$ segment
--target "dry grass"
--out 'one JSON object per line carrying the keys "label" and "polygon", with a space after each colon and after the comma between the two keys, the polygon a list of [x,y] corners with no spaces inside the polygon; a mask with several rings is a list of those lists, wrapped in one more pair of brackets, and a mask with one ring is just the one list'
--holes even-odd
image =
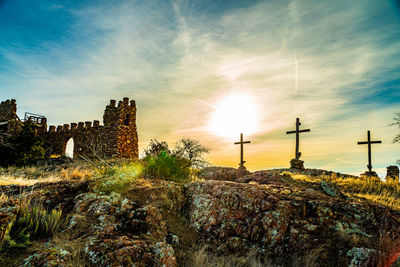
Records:
{"label": "dry grass", "polygon": [[11,176],[7,176],[3,175],[1,176],[0,177],[0,185],[13,185],[28,186],[33,185],[40,182],[57,182],[62,181],[62,178],[60,177],[52,177],[38,180],[36,179],[29,179]]}
{"label": "dry grass", "polygon": [[0,196],[0,205],[1,205],[9,200],[9,197],[3,192]]}
{"label": "dry grass", "polygon": [[293,179],[311,183],[320,183],[322,180],[334,184],[339,188],[341,192],[351,197],[362,199],[372,203],[383,205],[395,210],[400,210],[400,183],[390,180],[386,182],[382,181],[378,178],[368,178],[340,177],[334,175],[328,176],[324,175],[318,176],[310,176],[299,174],[293,174],[285,172],[286,175],[290,175]]}
{"label": "dry grass", "polygon": [[381,236],[377,242],[378,256],[377,254],[378,260],[378,264],[376,264],[380,267],[393,266],[399,266],[399,261],[395,261],[399,258],[400,254],[399,250],[400,242],[399,240],[395,240],[390,234],[386,234],[386,235]]}
{"label": "dry grass", "polygon": [[274,259],[266,257],[261,258],[251,253],[247,257],[227,256],[221,256],[213,254],[206,246],[202,246],[192,254],[189,262],[186,263],[185,266],[202,267],[214,266],[221,267],[280,267],[284,266],[297,267],[316,267],[321,266],[321,262],[319,260],[326,250],[326,247],[320,246],[322,247],[307,251],[300,255],[296,254],[289,255],[284,259]]}
{"label": "dry grass", "polygon": [[0,185],[21,185],[28,186],[33,185],[40,182],[56,182],[68,180],[71,181],[80,181],[89,179],[93,178],[94,170],[83,167],[77,166],[72,166],[65,168],[56,168],[52,171],[48,171],[43,167],[30,166],[28,167],[16,167],[0,168]]}
{"label": "dry grass", "polygon": [[79,181],[91,179],[93,176],[93,171],[79,167],[72,167],[74,168],[62,169],[60,172],[60,177],[65,180],[74,180]]}
{"label": "dry grass", "polygon": [[55,247],[59,247],[64,249],[72,254],[72,256],[68,262],[67,261],[67,266],[75,266],[79,267],[88,266],[88,265],[85,259],[84,244],[79,238],[74,240],[71,240],[63,234],[56,234],[51,240],[51,244]]}
{"label": "dry grass", "polygon": [[263,266],[267,267],[278,266],[274,265],[270,261],[266,260],[262,263],[259,259],[252,254],[246,257],[220,256],[207,252],[207,246],[202,246],[199,250],[194,252],[191,257],[190,262],[186,263],[185,266],[202,267],[216,266],[219,267],[263,267]]}

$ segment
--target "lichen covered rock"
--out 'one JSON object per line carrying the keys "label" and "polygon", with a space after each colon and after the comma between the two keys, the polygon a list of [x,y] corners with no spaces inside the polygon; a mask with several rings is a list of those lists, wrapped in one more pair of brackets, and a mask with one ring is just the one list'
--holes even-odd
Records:
{"label": "lichen covered rock", "polygon": [[24,266],[28,267],[32,266],[55,267],[57,266],[62,267],[66,267],[71,265],[72,255],[70,252],[61,248],[48,248],[43,250],[28,257],[25,261],[23,265]]}
{"label": "lichen covered rock", "polygon": [[[0,234],[15,217],[19,201],[28,197],[43,203],[49,208],[61,208],[68,217],[68,223],[56,236],[41,240],[34,240],[35,244],[20,254],[26,257],[16,260],[9,258],[10,266],[66,266],[74,261],[77,252],[71,249],[79,247],[78,255],[89,266],[191,266],[190,256],[198,245],[207,247],[212,253],[229,258],[253,255],[259,259],[272,258],[284,266],[299,255],[313,255],[319,250],[318,260],[328,266],[375,266],[384,249],[391,250],[392,255],[398,255],[398,246],[392,246],[392,240],[400,240],[400,213],[380,205],[375,205],[341,194],[340,188],[328,182],[307,183],[295,181],[281,171],[259,171],[225,181],[225,174],[215,180],[199,181],[184,185],[166,181],[138,179],[123,193],[104,193],[90,189],[90,184],[73,182],[47,183],[31,187],[25,187],[22,194],[19,186],[5,186],[1,189],[8,194],[0,204]],[[381,244],[380,237],[390,236],[386,246]],[[316,170],[303,170],[315,174]]]}
{"label": "lichen covered rock", "polygon": [[[384,207],[338,198],[337,193],[325,186],[326,193],[286,184],[282,181],[277,184],[244,184],[222,181],[193,182],[186,186],[189,197],[189,218],[190,222],[200,234],[204,243],[211,244],[220,254],[227,254],[234,253],[243,255],[254,253],[260,256],[267,254],[278,257],[282,257],[288,253],[299,253],[317,248],[324,244],[334,247],[326,253],[339,253],[336,257],[342,261],[352,261],[346,253],[346,248],[351,249],[353,240],[362,240],[372,246],[376,241],[375,237],[381,233],[390,233],[398,238],[400,237],[400,214]],[[333,251],[341,246],[341,252]]]}

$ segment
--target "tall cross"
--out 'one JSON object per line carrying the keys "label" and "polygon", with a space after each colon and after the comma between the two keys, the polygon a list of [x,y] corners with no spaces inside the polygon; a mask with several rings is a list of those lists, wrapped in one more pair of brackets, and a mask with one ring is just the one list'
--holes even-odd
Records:
{"label": "tall cross", "polygon": [[371,141],[370,135],[370,131],[368,129],[367,135],[368,141],[366,141],[358,142],[358,145],[364,144],[368,144],[368,163],[367,167],[368,167],[370,173],[372,171],[372,167],[371,152],[371,144],[375,144],[382,143],[382,141]]}
{"label": "tall cross", "polygon": [[296,118],[296,130],[294,131],[287,131],[286,134],[291,134],[296,133],[296,145],[295,158],[298,159],[300,158],[301,154],[299,151],[299,134],[302,132],[310,132],[310,129],[307,129],[299,130],[300,124],[301,126],[300,119],[298,118]]}
{"label": "tall cross", "polygon": [[237,145],[235,144],[240,144],[241,153],[240,154],[240,162],[239,164],[242,168],[244,165],[245,161],[243,159],[243,144],[247,144],[252,142],[248,141],[243,141],[243,133],[241,133],[240,136],[240,142],[236,142],[233,144]]}

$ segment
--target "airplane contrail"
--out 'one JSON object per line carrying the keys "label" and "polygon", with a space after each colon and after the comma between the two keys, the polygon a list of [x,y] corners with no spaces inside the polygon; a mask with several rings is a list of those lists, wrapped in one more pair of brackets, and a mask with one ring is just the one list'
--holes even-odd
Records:
{"label": "airplane contrail", "polygon": [[17,71],[9,67],[2,65],[0,65],[0,67],[1,67],[17,74],[25,77],[31,77],[31,76],[22,72]]}
{"label": "airplane contrail", "polygon": [[297,54],[295,54],[295,61],[294,59],[295,67],[295,92],[297,95],[298,91],[298,65]]}
{"label": "airplane contrail", "polygon": [[212,107],[212,108],[216,108],[214,105],[210,104],[207,102],[203,100],[199,99],[197,99],[198,101],[202,103]]}

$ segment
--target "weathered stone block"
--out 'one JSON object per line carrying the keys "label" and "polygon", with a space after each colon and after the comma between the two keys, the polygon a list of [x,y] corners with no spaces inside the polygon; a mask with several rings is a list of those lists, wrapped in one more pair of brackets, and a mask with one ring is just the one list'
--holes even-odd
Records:
{"label": "weathered stone block", "polygon": [[245,166],[240,166],[237,171],[237,177],[241,177],[249,174],[251,173],[247,170]]}
{"label": "weathered stone block", "polygon": [[386,180],[390,179],[399,182],[399,168],[396,166],[389,166],[388,165],[387,170]]}
{"label": "weathered stone block", "polygon": [[364,172],[364,173],[360,175],[360,177],[367,178],[378,178],[379,180],[379,177],[375,171],[368,171]]}
{"label": "weathered stone block", "polygon": [[290,166],[291,166],[290,168],[301,170],[305,169],[304,168],[304,161],[297,159],[292,159],[290,162]]}

